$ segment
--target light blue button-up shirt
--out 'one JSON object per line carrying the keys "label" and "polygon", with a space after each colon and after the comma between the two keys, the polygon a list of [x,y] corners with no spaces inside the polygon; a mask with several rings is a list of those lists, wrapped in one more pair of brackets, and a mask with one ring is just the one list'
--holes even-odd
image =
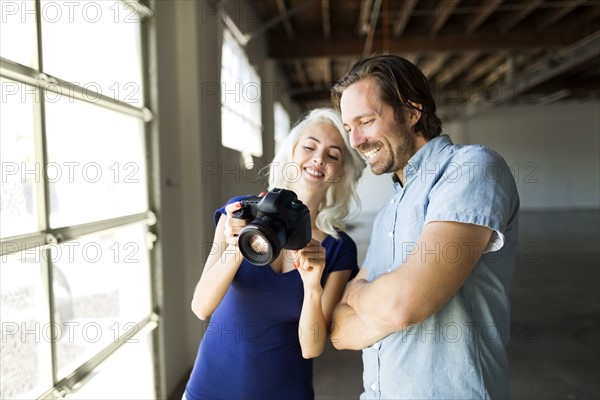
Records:
{"label": "light blue button-up shirt", "polygon": [[455,257],[459,246],[449,245],[442,249],[439,243],[426,249],[420,249],[419,237],[425,224],[434,221],[451,221],[485,226],[493,230],[492,237],[482,257],[460,289],[442,308],[423,322],[394,333],[363,350],[364,375],[364,391],[360,399],[492,399],[508,397],[509,375],[506,348],[509,339],[510,317],[509,292],[516,260],[519,200],[514,179],[504,159],[494,151],[479,145],[454,145],[448,136],[442,135],[431,140],[415,153],[404,170],[406,183],[404,187],[394,178],[394,195],[377,215],[364,265],[369,271],[369,281],[401,267],[412,254],[420,254],[421,258]]}

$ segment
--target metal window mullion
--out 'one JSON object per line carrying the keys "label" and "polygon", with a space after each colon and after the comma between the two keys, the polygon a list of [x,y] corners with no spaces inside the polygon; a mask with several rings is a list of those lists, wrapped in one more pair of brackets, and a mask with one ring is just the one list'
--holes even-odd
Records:
{"label": "metal window mullion", "polygon": [[152,112],[146,108],[139,108],[111,97],[86,88],[43,73],[40,74],[39,83],[44,86],[42,90],[52,92],[61,96],[66,94],[67,97],[76,99],[97,105],[115,111],[130,115],[148,122],[153,118]]}
{"label": "metal window mullion", "polygon": [[[150,232],[157,236],[157,242],[148,250],[149,256],[149,265],[151,276],[151,302],[158,328],[152,331],[152,352],[155,394],[157,399],[166,398],[166,370],[164,348],[164,324],[162,324],[162,311],[164,307],[163,301],[162,249],[159,223]],[[140,22],[141,33],[142,61],[144,66],[142,76],[144,87],[144,103],[152,109],[158,109],[158,79],[156,33],[155,19],[148,18]],[[161,198],[160,193],[161,189],[159,155],[159,133],[157,120],[144,123],[146,152],[148,161],[146,165],[148,180],[148,203],[151,209],[161,211]],[[150,9],[155,9],[155,0],[149,0]]]}
{"label": "metal window mullion", "polygon": [[35,85],[38,81],[39,72],[36,70],[23,65],[19,64],[7,59],[0,57],[0,76],[13,80],[31,85]]}
{"label": "metal window mullion", "polygon": [[85,381],[88,376],[108,358],[124,345],[126,345],[129,341],[137,339],[155,330],[158,325],[158,316],[154,313],[152,313],[136,324],[137,329],[126,332],[114,340],[98,353],[83,364],[70,374],[56,383],[52,389],[41,395],[38,399],[53,399],[63,397],[67,394],[72,393],[74,388],[78,384]]}
{"label": "metal window mullion", "polygon": [[153,18],[154,14],[153,10],[144,4],[139,0],[121,0],[121,2],[132,8],[130,9],[135,12],[140,18],[140,20],[147,18]]}
{"label": "metal window mullion", "polygon": [[76,99],[135,117],[147,122],[153,119],[153,114],[147,107],[139,108],[131,105],[127,103],[70,82],[60,79],[13,62],[4,58],[0,58],[0,76],[26,84],[33,86],[40,91],[39,103],[43,103],[46,98],[46,92],[53,93],[52,101],[56,102],[61,96],[65,96],[70,99]]}
{"label": "metal window mullion", "polygon": [[95,222],[73,226],[53,229],[48,229],[42,232],[37,232],[30,234],[4,238],[0,241],[1,249],[0,255],[4,256],[22,251],[70,240],[86,235],[117,228],[132,224],[144,222],[150,226],[156,224],[156,215],[151,211]]}
{"label": "metal window mullion", "polygon": [[[42,256],[41,262],[42,264],[42,275],[48,302],[48,319],[50,327],[56,327],[54,294],[53,289],[53,274],[52,251],[51,247],[47,246],[40,249]],[[53,385],[55,385],[57,381],[58,368],[57,351],[57,334],[56,329],[50,329],[50,347],[51,359],[52,381]]]}
{"label": "metal window mullion", "polygon": [[47,243],[46,238],[46,233],[42,232],[36,232],[31,234],[16,236],[4,238],[0,241],[1,256],[4,257],[8,255],[28,250],[36,247],[40,247]]}
{"label": "metal window mullion", "polygon": [[[34,102],[34,144],[35,160],[42,166],[47,165],[47,142],[45,110],[45,105],[43,99],[43,92],[38,84],[34,87],[38,101]],[[55,308],[53,288],[53,278],[52,249],[48,247],[43,247],[39,250],[42,256],[41,264],[43,280],[46,292],[48,317],[50,326],[55,326]],[[38,214],[38,229],[43,232],[48,230],[50,223],[49,219],[50,211],[50,205],[49,182],[45,179],[38,179],[36,183],[36,199]],[[36,0],[35,4],[36,20],[36,41],[37,66],[40,72],[44,66],[43,61],[41,23],[41,7],[40,0]],[[56,382],[58,369],[56,333],[54,329],[50,329],[51,376],[53,386]],[[39,75],[38,71],[30,71],[26,76],[34,76]],[[45,243],[49,239],[48,235],[44,235]]]}
{"label": "metal window mullion", "polygon": [[74,226],[71,226],[60,228],[50,230],[57,238],[59,242],[68,241],[83,236],[99,232],[122,227],[127,225],[145,222],[149,225],[154,225],[156,222],[156,217],[152,211],[147,211],[147,212],[96,222]]}

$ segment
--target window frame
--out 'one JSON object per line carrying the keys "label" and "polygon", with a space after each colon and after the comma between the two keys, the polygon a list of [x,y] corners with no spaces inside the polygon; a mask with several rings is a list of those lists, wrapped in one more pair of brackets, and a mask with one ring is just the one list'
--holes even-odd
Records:
{"label": "window frame", "polygon": [[[146,224],[148,231],[146,239],[151,279],[151,312],[135,324],[140,328],[134,331],[123,331],[121,335],[62,379],[57,380],[56,331],[50,328],[50,350],[52,361],[51,381],[54,385],[43,393],[39,393],[39,398],[60,398],[73,390],[107,359],[134,338],[152,334],[153,349],[155,393],[159,399],[164,391],[162,385],[164,374],[160,352],[161,328],[161,317],[156,310],[161,309],[157,294],[160,289],[157,275],[160,268],[160,243],[157,238],[156,229],[157,218],[154,210],[158,202],[157,183],[158,160],[152,157],[158,133],[153,114],[147,105],[155,106],[156,80],[148,74],[155,66],[151,44],[153,3],[139,0],[113,0],[133,9],[140,21],[142,80],[144,87],[143,104],[139,107],[100,93],[94,93],[94,105],[135,117],[143,122],[146,139],[143,151],[147,154],[146,175],[148,179],[146,190],[148,198],[148,209],[144,212],[71,226],[51,228],[49,217],[50,197],[49,182],[45,179],[36,180],[38,231],[20,235],[0,238],[0,257],[38,249],[44,253],[40,260],[49,324],[55,323],[55,314],[53,286],[53,265],[51,261],[50,246],[91,234],[124,227],[133,224]],[[34,137],[36,161],[45,167],[48,162],[46,138],[44,93],[49,92],[88,102],[90,90],[44,73],[42,53],[41,6],[40,0],[35,0],[37,69],[0,57],[0,76],[20,84],[32,86],[39,101],[34,103]]]}

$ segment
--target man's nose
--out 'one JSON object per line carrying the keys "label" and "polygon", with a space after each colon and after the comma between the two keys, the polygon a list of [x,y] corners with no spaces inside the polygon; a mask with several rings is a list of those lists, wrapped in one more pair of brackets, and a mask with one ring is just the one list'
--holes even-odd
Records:
{"label": "man's nose", "polygon": [[349,136],[350,143],[352,148],[356,149],[367,140],[366,139],[359,127],[355,127],[350,131]]}

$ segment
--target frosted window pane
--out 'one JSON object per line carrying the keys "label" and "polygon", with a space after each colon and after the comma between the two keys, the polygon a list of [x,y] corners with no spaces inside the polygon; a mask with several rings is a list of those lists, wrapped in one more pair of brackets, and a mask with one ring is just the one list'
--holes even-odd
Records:
{"label": "frosted window pane", "polygon": [[35,0],[24,0],[14,1],[2,0],[0,3],[1,16],[0,31],[0,56],[31,68],[37,68],[36,21]]}
{"label": "frosted window pane", "polygon": [[55,102],[46,101],[48,161],[47,174],[50,185],[50,222],[52,227],[56,227],[79,224],[137,213],[145,212],[148,206],[145,152],[143,122],[133,117],[80,101],[70,99],[64,96]]}
{"label": "frosted window pane", "polygon": [[127,343],[99,366],[98,370],[92,372],[93,376],[78,390],[65,396],[66,399],[80,400],[115,399],[156,399],[152,352],[152,340],[151,333],[147,335],[132,339],[132,343]]}
{"label": "frosted window pane", "polygon": [[[7,256],[2,256],[0,262],[0,306],[1,328],[0,355],[0,399],[30,399],[39,397],[43,392],[52,386],[51,344],[53,327],[49,322],[49,313],[43,281],[41,266],[42,256],[39,250],[33,249]],[[14,243],[15,248],[20,247],[19,243]]]}
{"label": "frosted window pane", "polygon": [[76,84],[82,87],[139,107],[143,107],[143,101],[140,24],[135,2],[124,2],[117,0],[87,1],[73,1],[41,0],[42,44],[44,72]]}
{"label": "frosted window pane", "polygon": [[136,324],[151,313],[150,272],[145,239],[146,231],[145,225],[136,225],[84,237],[52,247],[51,260],[54,265],[54,286],[63,288],[61,293],[54,294],[70,300],[62,309],[56,308],[56,321],[60,324],[63,335],[57,342],[57,361],[59,377],[63,377],[123,334],[138,329]]}
{"label": "frosted window pane", "polygon": [[38,231],[36,193],[37,189],[36,182],[40,182],[43,178],[41,165],[35,157],[34,132],[34,112],[35,92],[33,87],[20,83],[0,78],[0,94],[3,100],[0,122],[0,159],[2,172],[0,190],[0,232],[2,237],[8,237]]}

